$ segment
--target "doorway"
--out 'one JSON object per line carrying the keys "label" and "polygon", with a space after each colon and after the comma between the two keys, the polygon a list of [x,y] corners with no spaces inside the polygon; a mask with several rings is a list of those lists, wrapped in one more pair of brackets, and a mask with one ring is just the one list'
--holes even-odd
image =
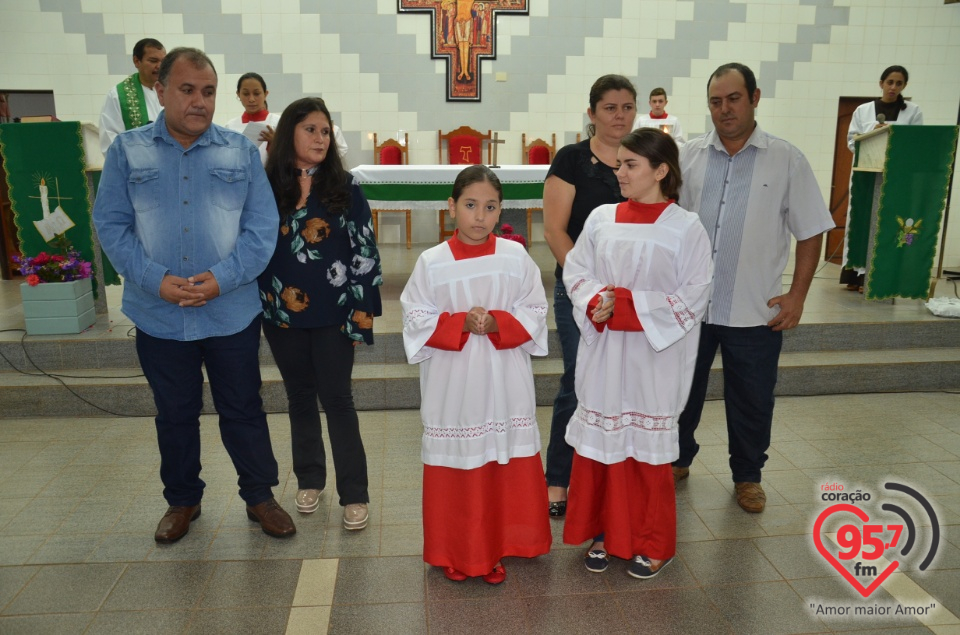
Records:
{"label": "doorway", "polygon": [[842,265],[843,248],[847,211],[849,203],[849,188],[853,157],[847,146],[847,135],[852,115],[858,106],[874,99],[874,97],[840,97],[838,106],[837,123],[835,134],[835,147],[829,205],[829,210],[836,227],[826,234],[824,260],[835,264]]}

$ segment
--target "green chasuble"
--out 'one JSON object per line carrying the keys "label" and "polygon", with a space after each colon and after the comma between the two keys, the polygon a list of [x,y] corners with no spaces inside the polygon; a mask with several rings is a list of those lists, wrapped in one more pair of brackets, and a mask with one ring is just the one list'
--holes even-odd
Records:
{"label": "green chasuble", "polygon": [[140,127],[150,122],[142,84],[140,83],[138,73],[134,73],[119,83],[116,88],[118,94],[121,113],[126,130]]}

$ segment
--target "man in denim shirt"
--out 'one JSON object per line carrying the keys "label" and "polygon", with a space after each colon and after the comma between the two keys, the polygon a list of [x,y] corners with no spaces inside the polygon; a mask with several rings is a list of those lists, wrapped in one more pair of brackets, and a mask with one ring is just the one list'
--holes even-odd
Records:
{"label": "man in denim shirt", "polygon": [[93,218],[104,250],[124,278],[122,311],[137,325],[137,356],[154,394],[158,414],[156,420],[164,495],[170,506],[154,534],[156,542],[172,543],[187,533],[191,522],[199,516],[204,483],[201,479],[199,417],[202,405],[203,365],[207,373],[224,444],[235,465],[248,517],[274,537],[292,536],[296,530],[291,518],[274,500],[271,488],[278,484],[278,470],[259,393],[261,382],[258,360],[261,309],[256,280],[274,253],[279,214],[256,147],[242,135],[212,124],[218,76],[209,58],[198,49],[180,48],[170,51],[160,66],[157,93],[164,110],[154,123],[120,134],[107,153]]}

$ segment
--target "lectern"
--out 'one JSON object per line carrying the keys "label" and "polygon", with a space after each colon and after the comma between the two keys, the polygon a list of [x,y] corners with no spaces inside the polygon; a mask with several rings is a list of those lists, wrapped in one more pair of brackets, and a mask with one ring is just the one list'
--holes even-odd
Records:
{"label": "lectern", "polygon": [[850,209],[847,227],[848,239],[848,257],[844,267],[862,267],[866,269],[864,292],[866,299],[878,300],[896,297],[926,299],[930,291],[931,276],[958,138],[958,126],[906,126],[890,125],[855,137],[856,145],[850,196]]}
{"label": "lectern", "polygon": [[55,252],[54,242],[57,236],[63,234],[85,259],[93,263],[97,290],[96,313],[107,313],[107,307],[103,284],[119,284],[119,276],[100,249],[91,221],[92,205],[101,170],[102,160],[96,145],[97,132],[95,127],[77,122],[46,122],[42,123],[16,123],[0,125],[0,149],[9,187],[9,194],[21,252],[32,257],[42,251]]}

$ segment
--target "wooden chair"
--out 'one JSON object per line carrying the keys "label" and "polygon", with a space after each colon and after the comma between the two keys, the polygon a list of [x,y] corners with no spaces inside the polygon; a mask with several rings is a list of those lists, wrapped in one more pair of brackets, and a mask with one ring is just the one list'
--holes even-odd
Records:
{"label": "wooden chair", "polygon": [[[486,134],[466,126],[462,126],[447,133],[438,130],[438,163],[453,165],[470,165],[482,163],[483,142],[487,141],[486,163],[490,164],[491,158],[489,141],[493,138],[490,129]],[[448,154],[448,162],[443,161],[443,141],[447,140]]]}
{"label": "wooden chair", "polygon": [[550,164],[555,156],[556,150],[556,136],[554,132],[551,136],[551,144],[538,138],[527,144],[526,139],[526,134],[522,133],[522,163],[525,165],[534,164]]}
{"label": "wooden chair", "polygon": [[[382,143],[378,143],[378,137],[375,132],[373,136],[374,148],[374,165],[405,165],[409,164],[408,150],[409,146],[407,133],[404,133],[404,139],[402,143],[394,139],[387,139]],[[412,226],[410,209],[371,209],[375,237],[378,237],[379,229],[379,213],[399,212],[405,214],[406,248],[411,250],[411,236]]]}
{"label": "wooden chair", "polygon": [[378,137],[375,132],[373,136],[374,146],[374,165],[405,165],[409,164],[408,151],[408,133],[404,133],[404,140],[402,143],[394,139],[387,139],[382,143],[378,143]]}
{"label": "wooden chair", "polygon": [[[487,142],[486,163],[490,165],[491,157],[489,141],[493,138],[490,129],[486,134],[466,126],[462,126],[447,133],[438,130],[438,164],[469,165],[482,163],[482,153],[484,141]],[[443,242],[448,237],[453,236],[453,230],[446,230],[447,209],[441,209],[438,216],[439,224],[439,242]],[[447,143],[447,163],[443,159],[443,147],[445,139]]]}
{"label": "wooden chair", "polygon": [[[522,160],[524,165],[549,165],[552,161],[556,153],[556,134],[552,133],[550,143],[538,138],[527,144],[526,139],[526,134],[522,133]],[[542,208],[528,208],[526,217],[527,231],[527,239],[532,242],[532,221],[533,213],[538,210],[542,212]]]}

